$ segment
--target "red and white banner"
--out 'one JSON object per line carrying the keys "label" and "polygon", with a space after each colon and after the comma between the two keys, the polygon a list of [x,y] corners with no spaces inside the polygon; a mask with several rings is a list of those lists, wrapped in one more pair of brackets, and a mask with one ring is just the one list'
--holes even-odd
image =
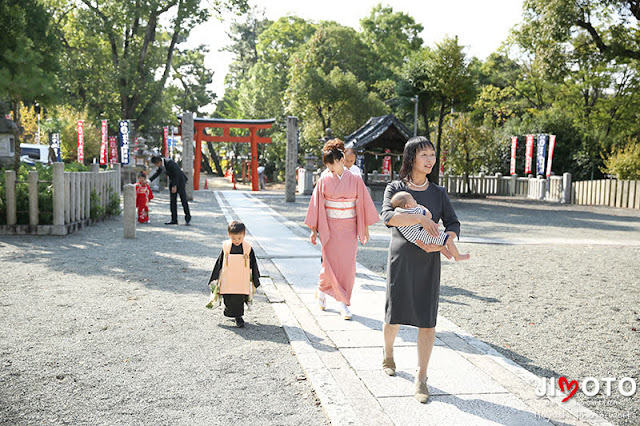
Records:
{"label": "red and white banner", "polygon": [[117,137],[115,136],[111,136],[107,139],[109,139],[109,148],[110,156],[109,154],[110,163],[113,164],[118,163],[118,148]]}
{"label": "red and white banner", "polygon": [[511,142],[511,153],[510,174],[512,175],[516,175],[516,158],[517,142],[518,138],[517,136],[513,136]]}
{"label": "red and white banner", "polygon": [[532,170],[532,163],[533,149],[534,139],[535,135],[527,135],[526,147],[525,160],[525,169],[524,174],[527,175],[531,174]]}
{"label": "red and white banner", "polygon": [[550,135],[549,143],[548,156],[546,174],[547,178],[551,175],[551,171],[553,154],[556,140],[556,135]]}
{"label": "red and white banner", "polygon": [[77,123],[77,160],[80,164],[84,162],[84,141],[83,126],[83,122],[84,121],[80,120]]}
{"label": "red and white banner", "polygon": [[164,126],[163,129],[163,157],[168,157],[168,143],[169,131],[168,126]]}
{"label": "red and white banner", "polygon": [[107,165],[107,137],[108,139],[107,131],[108,133],[107,126],[107,120],[101,120],[101,135],[100,158],[100,165]]}
{"label": "red and white banner", "polygon": [[[391,166],[392,160],[390,155],[386,155],[383,159],[382,166],[382,174],[391,174]],[[385,153],[389,153],[390,151],[389,149],[385,149]]]}

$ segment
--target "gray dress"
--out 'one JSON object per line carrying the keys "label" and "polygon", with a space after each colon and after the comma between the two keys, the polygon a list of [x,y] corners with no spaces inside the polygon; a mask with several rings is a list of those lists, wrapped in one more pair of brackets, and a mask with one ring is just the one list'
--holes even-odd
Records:
{"label": "gray dress", "polygon": [[[387,284],[385,314],[385,321],[389,324],[398,324],[409,325],[421,328],[431,328],[436,326],[439,298],[441,266],[440,252],[428,253],[404,238],[396,227],[392,227],[387,267]],[[389,227],[388,222],[394,214],[390,199],[397,191],[407,191],[415,198],[417,202],[427,208],[432,214],[434,222],[442,221],[446,231],[452,231],[460,236],[460,224],[445,189],[431,182],[424,191],[411,190],[403,181],[393,181],[386,186],[382,210],[380,215],[383,222]]]}

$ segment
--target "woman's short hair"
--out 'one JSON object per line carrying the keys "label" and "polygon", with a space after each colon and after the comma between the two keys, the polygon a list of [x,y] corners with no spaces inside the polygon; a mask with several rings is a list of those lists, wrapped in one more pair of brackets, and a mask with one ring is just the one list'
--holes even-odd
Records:
{"label": "woman's short hair", "polygon": [[405,145],[403,153],[403,161],[399,175],[400,179],[405,179],[411,176],[414,161],[418,152],[427,149],[431,149],[435,151],[435,147],[430,140],[423,136],[417,136],[408,140]]}
{"label": "woman's short hair", "polygon": [[338,161],[344,157],[344,142],[337,138],[330,140],[326,142],[323,148],[323,164],[331,164]]}

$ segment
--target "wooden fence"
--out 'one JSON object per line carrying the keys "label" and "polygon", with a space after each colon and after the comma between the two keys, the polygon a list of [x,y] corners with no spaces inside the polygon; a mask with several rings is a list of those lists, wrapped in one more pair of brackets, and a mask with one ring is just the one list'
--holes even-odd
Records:
{"label": "wooden fence", "polygon": [[28,176],[29,194],[29,225],[17,225],[17,215],[16,184],[21,183],[16,181],[16,175],[13,170],[5,171],[6,177],[6,195],[7,225],[0,227],[0,233],[39,234],[65,235],[83,227],[91,222],[91,194],[94,189],[98,198],[94,207],[100,207],[102,212],[106,212],[110,201],[110,194],[114,192],[120,196],[120,165],[116,163],[114,170],[101,172],[97,165],[89,172],[64,172],[64,163],[53,163],[53,170],[53,204],[53,225],[43,225],[39,223],[38,188],[38,171],[30,171]]}
{"label": "wooden fence", "polygon": [[571,201],[573,204],[586,205],[597,205],[626,208],[640,209],[640,181],[634,180],[626,180],[604,179],[602,180],[597,180],[574,182],[572,186]]}

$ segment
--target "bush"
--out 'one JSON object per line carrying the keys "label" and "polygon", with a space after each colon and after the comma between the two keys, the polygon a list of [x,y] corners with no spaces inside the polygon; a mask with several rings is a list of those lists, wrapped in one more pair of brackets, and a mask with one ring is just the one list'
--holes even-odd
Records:
{"label": "bush", "polygon": [[108,215],[113,216],[120,215],[121,210],[120,209],[120,198],[117,192],[114,191],[112,187],[108,187],[107,191],[108,197],[108,202],[106,212]]}
{"label": "bush", "polygon": [[609,157],[605,159],[604,163],[603,172],[613,175],[618,179],[625,180],[640,180],[640,143],[636,142],[630,142],[624,147],[613,151]]}
{"label": "bush", "polygon": [[95,220],[103,216],[105,211],[105,210],[100,204],[100,200],[96,190],[94,188],[90,194],[90,218]]}

